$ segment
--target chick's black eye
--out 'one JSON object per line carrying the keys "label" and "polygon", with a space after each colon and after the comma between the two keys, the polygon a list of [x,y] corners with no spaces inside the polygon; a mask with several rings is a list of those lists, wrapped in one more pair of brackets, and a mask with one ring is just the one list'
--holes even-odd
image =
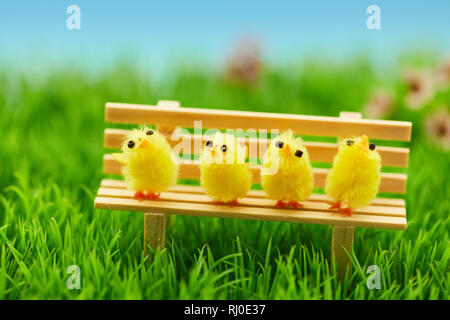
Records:
{"label": "chick's black eye", "polygon": [[207,140],[205,145],[208,147],[212,147],[213,145],[213,141],[212,140],[208,140],[208,142]]}
{"label": "chick's black eye", "polygon": [[224,152],[228,151],[227,150],[227,146],[226,145],[222,145],[221,150]]}
{"label": "chick's black eye", "polygon": [[346,144],[349,146],[353,145],[354,141],[352,140],[348,140],[347,139]]}
{"label": "chick's black eye", "polygon": [[295,153],[295,156],[300,157],[302,157],[303,153],[301,150],[297,150]]}
{"label": "chick's black eye", "polygon": [[152,135],[154,133],[153,130],[152,131],[151,129],[147,131],[146,134],[147,135]]}
{"label": "chick's black eye", "polygon": [[130,149],[134,148],[135,144],[136,143],[132,140],[129,140],[127,144]]}
{"label": "chick's black eye", "polygon": [[371,150],[375,150],[375,146],[376,147],[374,143],[370,143],[369,145],[369,149]]}
{"label": "chick's black eye", "polygon": [[275,146],[281,149],[282,147],[283,149],[284,143],[280,141],[276,141]]}

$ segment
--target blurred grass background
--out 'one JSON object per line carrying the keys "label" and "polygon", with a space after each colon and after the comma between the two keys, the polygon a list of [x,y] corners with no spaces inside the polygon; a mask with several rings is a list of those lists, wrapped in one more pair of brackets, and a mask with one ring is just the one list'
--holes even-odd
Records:
{"label": "blurred grass background", "polygon": [[[450,171],[449,152],[431,139],[425,128],[425,119],[435,112],[450,105],[450,91],[448,87],[437,92],[418,111],[406,107],[404,101],[409,87],[400,75],[390,70],[375,73],[369,61],[361,56],[346,62],[336,63],[311,59],[289,67],[264,66],[253,81],[230,81],[224,75],[199,68],[175,67],[164,81],[154,82],[151,75],[128,62],[118,61],[117,67],[92,74],[84,70],[67,67],[52,68],[46,73],[18,73],[3,64],[0,69],[0,299],[304,299],[448,299],[450,288],[449,262],[450,188],[447,175]],[[405,232],[358,228],[355,233],[354,267],[350,280],[341,285],[330,273],[331,226],[178,216],[167,229],[167,249],[145,263],[143,255],[143,213],[93,210],[93,200],[102,176],[104,105],[106,101],[152,104],[161,99],[181,101],[182,106],[337,116],[340,111],[361,111],[376,88],[383,88],[393,93],[392,109],[387,118],[413,121],[409,176],[406,196],[408,227]],[[366,287],[367,267],[374,264],[380,266],[382,273],[381,290],[370,290]],[[82,285],[80,290],[69,290],[65,283],[70,275],[65,271],[69,265],[80,265]],[[436,66],[437,58],[416,57],[407,60],[417,67]]]}

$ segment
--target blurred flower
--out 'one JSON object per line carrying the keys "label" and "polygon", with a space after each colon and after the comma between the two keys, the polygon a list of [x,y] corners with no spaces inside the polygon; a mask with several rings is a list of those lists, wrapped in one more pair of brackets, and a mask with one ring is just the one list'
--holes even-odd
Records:
{"label": "blurred flower", "polygon": [[393,111],[394,107],[392,96],[386,92],[381,90],[373,92],[371,96],[366,104],[364,108],[365,114],[370,118],[385,118],[391,115]]}
{"label": "blurred flower", "polygon": [[445,150],[448,151],[450,150],[450,113],[444,107],[438,111],[432,114],[426,119],[425,124],[425,128],[428,135],[430,139],[431,139]]}
{"label": "blurred flower", "polygon": [[437,74],[438,80],[440,85],[445,86],[443,87],[450,85],[450,59],[447,59],[449,60],[444,61],[438,70],[438,76]]}
{"label": "blurred flower", "polygon": [[428,102],[432,99],[435,93],[434,80],[432,74],[429,70],[424,70],[420,71],[416,70],[408,70],[404,75],[404,79],[406,83],[408,90],[405,100],[406,106],[411,109],[416,110],[421,108]]}
{"label": "blurred flower", "polygon": [[257,81],[261,73],[261,63],[259,42],[255,39],[250,37],[245,37],[239,41],[227,63],[227,77],[229,80],[247,83],[253,83]]}

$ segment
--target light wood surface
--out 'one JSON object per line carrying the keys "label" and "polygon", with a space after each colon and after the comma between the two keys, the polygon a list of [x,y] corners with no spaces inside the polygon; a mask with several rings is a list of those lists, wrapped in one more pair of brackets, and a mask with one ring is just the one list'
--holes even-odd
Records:
{"label": "light wood surface", "polygon": [[[211,200],[208,196],[202,193],[188,192],[179,192],[167,191],[161,193],[160,198],[161,201],[165,201],[189,203],[201,203],[210,204]],[[354,209],[354,212],[363,214],[384,216],[403,217],[407,215],[404,207],[371,205],[365,207]],[[240,206],[259,208],[274,208],[276,201],[266,198],[248,196],[239,200]],[[110,188],[101,187],[98,192],[98,197],[111,197],[129,199],[133,199],[134,192],[126,189]],[[302,210],[334,212],[328,208],[331,206],[325,201],[312,201],[308,199],[307,201],[303,201],[304,208],[298,210]],[[286,208],[286,210],[295,210],[290,208]],[[185,191],[189,190],[187,187]]]}
{"label": "light wood surface", "polygon": [[[406,189],[407,174],[391,173],[382,173],[381,176],[380,192],[404,193]],[[181,160],[180,165],[179,177],[183,179],[199,179],[200,175],[200,169],[197,161]],[[120,175],[122,165],[117,161],[114,158],[111,154],[104,154],[104,173]],[[327,174],[329,170],[320,168],[314,168],[315,187],[324,187]],[[253,173],[253,183],[259,183],[260,179],[260,165],[251,165],[250,167]]]}
{"label": "light wood surface", "polygon": [[[398,198],[376,198],[372,200],[370,205],[379,206],[405,207],[405,200]],[[175,185],[168,190],[170,192],[188,193],[199,194],[204,194],[203,188],[199,186],[189,185],[182,185],[178,184],[180,185]],[[101,188],[111,189],[126,189],[126,184],[124,180],[108,179],[103,179],[101,182]],[[307,199],[310,201],[330,202],[333,200],[324,194],[313,194]],[[247,197],[260,198],[266,198],[266,193],[262,190],[249,190]]]}
{"label": "light wood surface", "polygon": [[[202,146],[209,136],[204,136],[182,133],[178,133],[174,135],[170,134],[165,135],[170,144],[174,147],[181,143],[185,147],[179,151],[185,154],[196,154],[196,151],[200,151]],[[408,167],[409,149],[407,148],[399,147],[377,146],[377,150],[380,154],[383,166]],[[317,142],[311,142],[305,141],[304,144],[307,149],[312,161],[323,162],[332,162],[339,146],[335,143]],[[105,148],[114,149],[119,149],[130,130],[107,128],[104,133],[104,144]],[[248,148],[249,152],[251,158],[262,158],[265,153],[267,148],[270,143],[270,139],[247,138],[245,140],[245,144]]]}
{"label": "light wood surface", "polygon": [[[175,108],[175,109],[180,107],[180,102],[178,101],[164,100],[159,100],[157,104],[158,109],[159,108]],[[157,126],[157,130],[162,133],[169,136],[178,128],[178,126],[170,125],[162,125],[162,124]]]}
{"label": "light wood surface", "polygon": [[410,141],[411,135],[411,122],[402,121],[342,119],[335,117],[313,116],[290,114],[283,114],[241,111],[235,111],[212,109],[190,108],[185,107],[179,108],[161,108],[154,106],[118,103],[106,102],[105,118],[107,122],[138,124],[152,124],[187,127],[193,127],[195,121],[202,121],[202,128],[231,129],[235,128],[246,129],[284,130],[291,129],[300,134],[323,136],[346,136],[367,134],[372,139]]}
{"label": "light wood surface", "polygon": [[147,245],[149,245],[152,249],[157,250],[162,250],[165,246],[165,239],[166,219],[166,215],[159,213],[144,213],[144,242],[146,255],[148,252]]}
{"label": "light wood surface", "polygon": [[363,214],[354,213],[349,217],[341,216],[340,214],[321,211],[285,209],[245,206],[230,207],[226,205],[215,205],[211,203],[201,203],[193,202],[186,206],[186,202],[158,200],[157,201],[147,200],[140,201],[128,198],[108,197],[98,196],[95,200],[94,207],[100,209],[119,210],[149,212],[158,212],[166,214],[171,214],[188,215],[210,217],[233,218],[289,222],[319,224],[329,224],[337,226],[351,226],[388,229],[396,229],[403,230],[406,226],[406,218],[404,217]]}
{"label": "light wood surface", "polygon": [[347,269],[350,276],[352,267],[351,260],[348,256],[351,252],[354,239],[354,227],[338,226],[333,226],[332,237],[332,259],[333,263],[336,263],[337,274],[338,280],[342,282],[345,278],[346,273]]}

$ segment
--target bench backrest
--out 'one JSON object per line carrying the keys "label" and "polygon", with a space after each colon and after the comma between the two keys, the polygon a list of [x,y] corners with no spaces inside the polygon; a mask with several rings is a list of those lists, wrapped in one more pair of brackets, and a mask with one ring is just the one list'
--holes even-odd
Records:
{"label": "bench backrest", "polygon": [[[273,130],[284,130],[291,129],[299,134],[310,136],[335,137],[345,137],[366,134],[372,140],[377,140],[377,149],[381,156],[383,167],[395,167],[404,168],[408,167],[409,149],[404,147],[385,146],[392,141],[410,142],[412,123],[403,121],[398,121],[355,119],[332,117],[285,114],[194,108],[178,107],[165,101],[157,106],[114,103],[106,103],[105,119],[107,122],[137,125],[155,125],[164,129],[181,127],[186,128],[193,128],[196,121],[201,121],[202,129],[253,129],[257,131],[267,130],[269,134]],[[331,163],[338,149],[337,143],[305,141],[313,166],[320,162]],[[406,193],[406,186],[407,174],[401,173],[382,172],[380,192],[397,193]],[[202,136],[190,133],[185,130],[180,134],[176,129],[174,134],[168,136],[170,143],[174,146],[179,145],[181,141],[190,145],[188,149],[194,155],[198,155],[202,145]],[[128,130],[123,129],[107,128],[105,132],[105,149],[119,149]],[[198,179],[200,174],[197,162],[189,159],[181,161],[180,170],[180,179]],[[250,150],[254,150],[259,157],[263,155],[271,139],[255,136],[244,140]],[[109,174],[121,174],[121,166],[108,152],[104,157],[104,173]],[[315,187],[324,187],[326,176],[329,169],[315,168]],[[259,164],[251,165],[255,184],[259,182]],[[185,148],[183,156],[187,156]]]}

